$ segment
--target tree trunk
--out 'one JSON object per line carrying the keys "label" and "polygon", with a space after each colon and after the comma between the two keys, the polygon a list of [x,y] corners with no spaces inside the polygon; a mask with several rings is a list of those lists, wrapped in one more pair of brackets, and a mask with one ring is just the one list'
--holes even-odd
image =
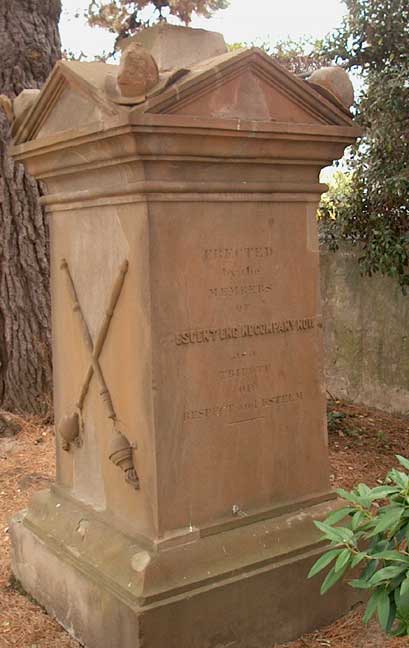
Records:
{"label": "tree trunk", "polygon": [[[10,128],[5,113],[0,109],[0,404],[3,409],[40,414],[50,411],[52,385],[51,368],[49,268],[49,239],[47,222],[39,203],[41,188],[24,170],[22,165],[13,161],[9,156]],[[60,45],[58,22],[61,10],[61,0],[0,0],[0,93],[13,98],[26,88],[41,88],[53,66],[60,57]]]}

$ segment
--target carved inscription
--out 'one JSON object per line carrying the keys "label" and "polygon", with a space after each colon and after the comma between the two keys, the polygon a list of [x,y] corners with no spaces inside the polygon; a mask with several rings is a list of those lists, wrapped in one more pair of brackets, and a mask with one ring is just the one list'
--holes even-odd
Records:
{"label": "carved inscription", "polygon": [[263,377],[270,372],[271,364],[260,364],[260,365],[248,367],[239,367],[219,370],[219,378],[226,380],[240,378],[251,379],[259,377]]}
{"label": "carved inscription", "polygon": [[272,284],[253,284],[249,285],[238,285],[221,287],[217,287],[209,288],[209,292],[211,296],[216,297],[233,297],[238,296],[261,295],[269,293],[273,288]]}
{"label": "carved inscription", "polygon": [[[270,357],[266,357],[260,345],[255,350],[252,341],[263,336],[274,336],[308,334],[319,324],[313,317],[260,321],[256,320],[257,305],[268,304],[274,289],[273,247],[260,245],[249,247],[209,247],[200,249],[200,257],[204,266],[207,296],[212,300],[216,300],[225,313],[225,307],[232,312],[250,313],[245,317],[252,321],[228,326],[195,328],[177,332],[174,337],[175,345],[181,347],[203,345],[239,339],[246,348],[239,349],[242,345],[238,343],[236,349],[229,354],[227,362],[216,369],[215,378],[220,384],[221,391],[215,392],[215,399],[203,397],[202,402],[186,404],[184,411],[184,422],[195,423],[212,419],[220,419],[227,425],[243,424],[264,419],[272,408],[285,406],[294,407],[304,399],[304,392],[295,390],[288,393],[277,393],[269,397],[260,396],[260,392],[265,394],[275,389],[272,382],[273,368]],[[238,361],[236,366],[229,364],[233,360]],[[287,385],[284,389],[292,389]],[[218,357],[222,351],[217,351]]]}
{"label": "carved inscription", "polygon": [[253,349],[250,349],[246,351],[239,351],[232,354],[231,359],[234,360],[241,360],[244,358],[253,358],[257,357],[257,351]]}
{"label": "carved inscription", "polygon": [[218,370],[218,375],[222,382],[226,382],[227,381],[236,388],[239,393],[246,394],[257,392],[259,384],[259,382],[266,378],[270,372],[271,368],[271,364],[260,364],[255,366],[239,367]]}
{"label": "carved inscription", "polygon": [[294,319],[252,324],[242,324],[230,327],[200,329],[187,331],[176,334],[175,339],[176,345],[199,344],[223,341],[231,339],[238,339],[256,336],[273,335],[294,332],[304,332],[313,329],[315,325],[314,318],[305,318],[303,319]]}
{"label": "carved inscription", "polygon": [[236,280],[242,278],[248,279],[248,278],[257,276],[262,272],[262,268],[259,266],[254,266],[247,265],[243,266],[222,266],[221,271],[222,275],[230,280]]}
{"label": "carved inscription", "polygon": [[275,407],[276,405],[291,404],[304,399],[303,392],[296,392],[284,394],[276,395],[266,398],[255,398],[249,402],[235,403],[231,402],[209,407],[204,407],[196,409],[187,409],[184,413],[184,421],[201,420],[215,417],[220,418],[230,417],[239,414],[248,413],[252,414],[256,410],[261,410]]}
{"label": "carved inscription", "polygon": [[229,259],[243,260],[260,259],[272,256],[273,252],[272,247],[266,246],[257,246],[253,247],[241,247],[219,248],[208,248],[203,250],[203,259],[206,261],[222,260],[223,261]]}
{"label": "carved inscription", "polygon": [[266,246],[250,247],[208,248],[203,250],[203,259],[205,263],[221,263],[221,275],[231,283],[231,285],[215,286],[208,288],[209,296],[217,298],[227,298],[257,296],[264,296],[269,294],[273,289],[272,283],[268,282],[246,283],[233,283],[235,282],[246,281],[257,278],[264,271],[259,263],[273,255],[273,248]]}

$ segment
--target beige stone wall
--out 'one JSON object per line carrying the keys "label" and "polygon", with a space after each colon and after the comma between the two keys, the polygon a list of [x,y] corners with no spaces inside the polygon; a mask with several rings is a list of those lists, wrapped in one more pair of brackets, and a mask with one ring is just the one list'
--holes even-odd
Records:
{"label": "beige stone wall", "polygon": [[387,410],[409,414],[409,296],[404,297],[395,281],[379,276],[371,278],[361,276],[357,261],[358,253],[347,246],[334,253],[321,249],[321,285],[323,304],[327,386],[332,395]]}

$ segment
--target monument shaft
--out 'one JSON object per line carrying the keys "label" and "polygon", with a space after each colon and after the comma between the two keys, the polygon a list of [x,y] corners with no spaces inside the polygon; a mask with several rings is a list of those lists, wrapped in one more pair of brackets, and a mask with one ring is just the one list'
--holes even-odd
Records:
{"label": "monument shaft", "polygon": [[[126,96],[121,96],[116,66],[60,62],[15,136],[14,154],[49,190],[43,201],[50,216],[57,455],[57,481],[50,491],[36,494],[28,510],[13,521],[13,570],[26,588],[77,637],[90,648],[212,648],[224,646],[268,648],[334,618],[349,607],[352,597],[342,585],[326,600],[318,598],[319,583],[305,580],[308,568],[322,549],[313,523],[338,505],[329,487],[325,394],[322,372],[322,337],[316,209],[325,185],[318,184],[319,169],[337,159],[360,132],[336,97],[329,98],[288,73],[258,49],[222,55],[218,38],[216,59],[159,73],[147,52],[129,51],[120,71],[126,82]],[[155,74],[141,80],[140,71],[148,63]],[[132,72],[138,77],[133,97]]]}

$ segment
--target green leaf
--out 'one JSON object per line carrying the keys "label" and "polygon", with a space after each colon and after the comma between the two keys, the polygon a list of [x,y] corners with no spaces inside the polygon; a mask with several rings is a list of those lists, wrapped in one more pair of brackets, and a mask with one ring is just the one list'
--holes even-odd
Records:
{"label": "green leaf", "polygon": [[368,601],[364,615],[362,620],[364,624],[367,624],[374,614],[376,612],[377,608],[378,599],[381,592],[381,590],[375,590]]}
{"label": "green leaf", "polygon": [[338,572],[346,566],[350,561],[352,553],[349,549],[344,549],[339,555],[336,561],[334,568],[335,568],[335,572]]}
{"label": "green leaf", "polygon": [[360,500],[361,498],[353,493],[347,491],[341,488],[342,489],[337,489],[336,492],[340,497],[355,504],[360,504]]}
{"label": "green leaf", "polygon": [[390,634],[394,621],[395,621],[397,609],[396,606],[392,592],[389,593],[389,598],[390,606],[389,615],[385,630],[387,634]]}
{"label": "green leaf", "polygon": [[371,492],[371,489],[365,484],[361,483],[357,485],[357,490],[360,496],[365,497],[366,497],[370,496]]}
{"label": "green leaf", "polygon": [[389,474],[390,478],[402,489],[406,489],[409,483],[409,476],[401,471],[395,470],[397,469],[392,469]]}
{"label": "green leaf", "polygon": [[333,527],[324,523],[319,521],[315,521],[314,523],[316,527],[324,533],[326,538],[335,542],[340,543],[346,543],[353,539],[353,533],[350,529],[343,527]]}
{"label": "green leaf", "polygon": [[400,455],[396,455],[396,457],[401,465],[407,470],[409,471],[409,460]]}
{"label": "green leaf", "polygon": [[352,569],[357,566],[360,562],[366,558],[364,557],[366,557],[364,553],[357,553],[359,554],[355,554],[351,562],[351,567]]}
{"label": "green leaf", "polygon": [[399,615],[402,619],[409,620],[409,590],[402,596],[399,590],[397,588],[394,592],[398,594],[395,597],[395,599]]}
{"label": "green leaf", "polygon": [[402,582],[400,589],[400,594],[402,597],[406,596],[409,592],[409,574],[406,579]]}
{"label": "green leaf", "polygon": [[334,566],[327,575],[323,583],[322,583],[320,592],[323,596],[335,583],[341,579],[345,572],[347,566],[337,572],[336,572]]}
{"label": "green leaf", "polygon": [[368,581],[362,578],[358,579],[352,579],[349,583],[353,588],[360,589],[371,589],[371,586]]}
{"label": "green leaf", "polygon": [[357,530],[361,523],[361,522],[365,520],[365,516],[361,511],[357,511],[353,516],[351,526],[353,531]]}
{"label": "green leaf", "polygon": [[387,630],[386,629],[388,625],[390,610],[390,603],[389,596],[386,590],[380,590],[380,592],[377,601],[377,611],[379,622],[383,630]]}
{"label": "green leaf", "polygon": [[387,486],[378,486],[380,487],[376,487],[371,491],[370,498],[373,502],[377,499],[383,499],[392,495],[400,492],[398,488],[397,487]]}
{"label": "green leaf", "polygon": [[394,536],[395,546],[396,546],[400,545],[405,538],[407,531],[407,524],[403,524],[405,525],[401,526]]}
{"label": "green leaf", "polygon": [[325,520],[325,524],[331,525],[335,524],[343,519],[348,515],[354,512],[354,509],[351,507],[345,507],[332,512]]}
{"label": "green leaf", "polygon": [[330,562],[336,558],[342,551],[342,549],[334,549],[323,554],[315,563],[312,567],[307,577],[310,578],[317,574],[330,564]]}
{"label": "green leaf", "polygon": [[375,572],[379,564],[379,561],[375,560],[370,560],[367,565],[364,571],[361,575],[361,579],[368,581],[369,581]]}
{"label": "green leaf", "polygon": [[409,569],[409,556],[406,556],[400,552],[392,550],[393,551],[384,551],[371,555],[375,558],[381,560],[388,560],[397,562],[406,563]]}
{"label": "green leaf", "polygon": [[371,537],[388,529],[395,525],[402,516],[403,512],[403,507],[394,508],[385,512],[384,514],[380,515],[380,518],[375,527],[373,531],[368,537]]}
{"label": "green leaf", "polygon": [[405,566],[388,566],[383,568],[378,571],[372,576],[368,582],[371,587],[379,584],[382,582],[386,582],[391,580],[402,573],[406,569]]}

